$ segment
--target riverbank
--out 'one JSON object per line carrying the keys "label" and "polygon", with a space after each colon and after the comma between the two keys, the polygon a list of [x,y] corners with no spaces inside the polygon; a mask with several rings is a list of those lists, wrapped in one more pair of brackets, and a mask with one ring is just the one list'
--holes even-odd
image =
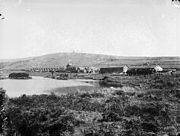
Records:
{"label": "riverbank", "polygon": [[94,74],[90,73],[66,73],[54,72],[52,76],[51,72],[30,72],[29,74],[32,76],[39,76],[49,78],[59,79],[61,80],[65,79],[63,80],[74,79],[86,79],[99,80],[103,78],[105,76],[103,75],[98,73]]}
{"label": "riverbank", "polygon": [[89,92],[94,90],[98,90],[102,87],[96,86],[92,86],[94,85],[90,86],[80,86],[66,87],[57,88],[45,91],[46,92],[49,94],[54,94],[58,96],[69,94],[75,94],[81,92]]}

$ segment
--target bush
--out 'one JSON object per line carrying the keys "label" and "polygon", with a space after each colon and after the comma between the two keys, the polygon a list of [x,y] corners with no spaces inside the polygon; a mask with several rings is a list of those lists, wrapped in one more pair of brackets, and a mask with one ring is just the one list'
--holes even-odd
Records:
{"label": "bush", "polygon": [[74,132],[74,128],[77,124],[78,126],[78,121],[76,121],[74,117],[70,115],[66,115],[65,111],[61,110],[63,109],[50,108],[50,107],[47,109],[38,108],[27,110],[25,111],[18,108],[12,107],[8,110],[8,117],[9,121],[8,125],[9,129],[9,135],[12,135],[16,133],[21,135],[30,136],[46,135],[49,136],[56,136],[63,135],[63,133],[67,132],[71,134]]}
{"label": "bush", "polygon": [[117,113],[112,111],[110,111],[107,113],[102,114],[103,118],[101,121],[112,122],[121,121],[122,120],[121,116]]}
{"label": "bush", "polygon": [[9,74],[9,78],[12,79],[26,79],[30,78],[28,73],[24,73],[20,72],[18,73],[13,73]]}
{"label": "bush", "polygon": [[141,110],[139,106],[137,105],[128,105],[127,107],[126,105],[125,111],[125,115],[129,117],[132,116],[139,116],[140,114],[140,110]]}
{"label": "bush", "polygon": [[126,93],[122,90],[117,90],[112,94],[117,95],[124,95]]}
{"label": "bush", "polygon": [[6,102],[5,89],[4,91],[1,87],[0,90],[0,134],[6,134],[6,128],[7,130],[6,126],[7,128],[6,124],[7,126],[6,122],[7,123],[6,115],[6,111],[5,110],[7,106]]}
{"label": "bush", "polygon": [[157,133],[159,130],[158,125],[156,123],[150,122],[144,122],[141,124],[143,131],[148,132],[152,132]]}

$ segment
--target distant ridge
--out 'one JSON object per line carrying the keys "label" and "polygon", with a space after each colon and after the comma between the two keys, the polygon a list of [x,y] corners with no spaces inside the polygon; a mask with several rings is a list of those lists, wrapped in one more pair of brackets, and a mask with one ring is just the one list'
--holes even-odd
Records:
{"label": "distant ridge", "polygon": [[0,61],[0,69],[27,69],[35,67],[59,67],[64,66],[70,63],[77,66],[87,66],[106,67],[113,66],[132,65],[144,65],[148,64],[152,65],[157,64],[162,65],[165,67],[175,67],[180,68],[180,57],[133,57],[117,56],[107,55],[97,54],[81,53],[77,53],[71,52],[73,53],[58,53],[43,55],[44,56],[33,57],[18,59],[6,60]]}

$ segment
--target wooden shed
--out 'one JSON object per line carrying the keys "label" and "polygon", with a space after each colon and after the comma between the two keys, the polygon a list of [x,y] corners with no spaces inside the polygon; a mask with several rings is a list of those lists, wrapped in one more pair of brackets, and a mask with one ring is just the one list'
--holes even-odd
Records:
{"label": "wooden shed", "polygon": [[121,67],[112,67],[100,68],[100,69],[99,73],[103,74],[108,73],[126,73],[128,69],[128,67],[127,66],[123,66]]}

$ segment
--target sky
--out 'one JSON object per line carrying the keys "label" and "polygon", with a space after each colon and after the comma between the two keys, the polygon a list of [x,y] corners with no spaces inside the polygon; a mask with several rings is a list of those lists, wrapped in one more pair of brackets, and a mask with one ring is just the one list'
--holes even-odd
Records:
{"label": "sky", "polygon": [[0,59],[6,59],[21,58],[44,55],[47,54],[61,52],[79,52],[86,53],[105,54],[123,56],[180,56],[180,8],[172,5],[170,0],[0,0],[0,12],[5,18],[4,20],[0,20]]}

